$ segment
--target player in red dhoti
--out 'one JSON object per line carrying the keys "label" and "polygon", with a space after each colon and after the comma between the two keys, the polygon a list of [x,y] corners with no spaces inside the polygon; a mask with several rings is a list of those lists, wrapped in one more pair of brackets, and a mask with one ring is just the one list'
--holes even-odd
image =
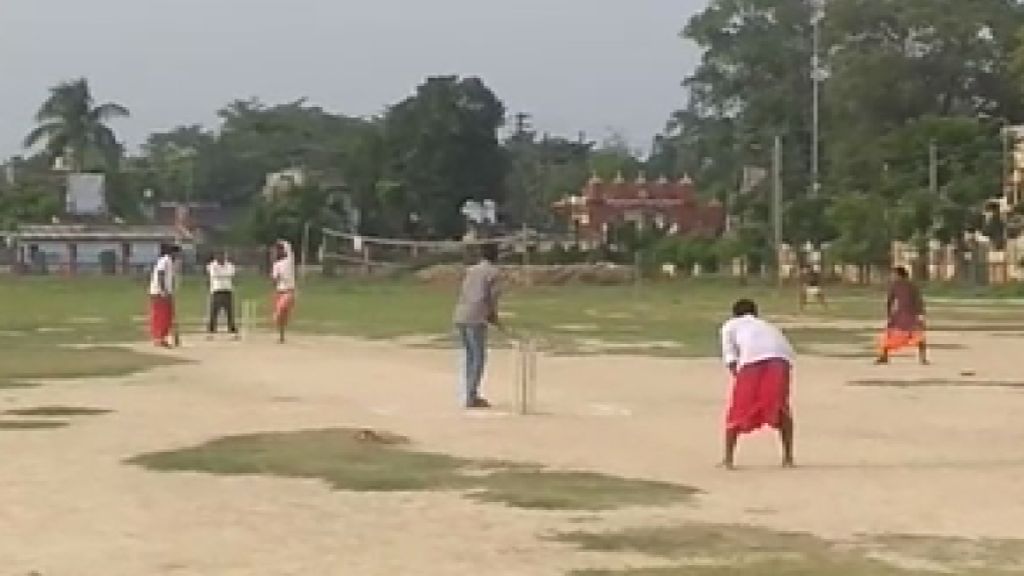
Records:
{"label": "player in red dhoti", "polygon": [[917,347],[920,364],[928,364],[925,330],[925,303],[919,288],[910,281],[908,271],[902,267],[896,267],[893,272],[894,277],[889,290],[886,307],[887,311],[887,326],[880,339],[877,364],[887,364],[892,353],[907,347]]}
{"label": "player in red dhoti", "polygon": [[171,345],[167,340],[173,325],[175,311],[174,309],[175,267],[174,263],[180,253],[180,247],[163,243],[160,247],[160,255],[152,271],[149,289],[150,303],[150,333],[154,345],[167,348]]}
{"label": "player in red dhoti", "polygon": [[275,246],[276,253],[271,275],[275,290],[273,306],[273,322],[279,333],[279,342],[284,344],[286,331],[295,301],[296,280],[294,256],[290,242],[284,240],[279,240]]}
{"label": "player in red dhoti", "polygon": [[727,414],[725,452],[722,467],[734,469],[734,455],[739,436],[769,426],[779,431],[783,449],[783,467],[793,467],[794,424],[789,402],[792,364],[794,356],[793,348],[780,330],[759,318],[757,304],[744,298],[733,305],[733,318],[723,325],[721,331],[722,357],[734,377],[731,401]]}

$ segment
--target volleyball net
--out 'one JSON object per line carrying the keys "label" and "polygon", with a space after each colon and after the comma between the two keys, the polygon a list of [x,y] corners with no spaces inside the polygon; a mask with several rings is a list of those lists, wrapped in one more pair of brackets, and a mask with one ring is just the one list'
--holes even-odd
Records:
{"label": "volleyball net", "polygon": [[522,254],[537,244],[537,240],[525,234],[518,234],[482,239],[450,240],[430,241],[398,239],[367,236],[327,229],[323,229],[320,259],[325,268],[358,269],[367,274],[385,274],[420,269],[436,265],[462,263],[466,261],[467,253],[484,245],[497,245],[503,251],[510,251]]}

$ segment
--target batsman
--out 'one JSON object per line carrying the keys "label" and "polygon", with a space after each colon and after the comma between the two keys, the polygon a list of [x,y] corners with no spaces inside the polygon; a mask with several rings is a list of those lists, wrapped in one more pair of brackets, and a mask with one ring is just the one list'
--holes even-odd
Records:
{"label": "batsman", "polygon": [[453,316],[456,334],[463,351],[463,364],[462,385],[464,406],[469,409],[489,408],[490,404],[481,394],[480,390],[486,364],[488,331],[490,325],[500,326],[498,316],[500,293],[499,285],[500,271],[496,264],[499,250],[495,244],[485,244],[480,247],[480,259],[478,263],[468,268],[465,274]]}

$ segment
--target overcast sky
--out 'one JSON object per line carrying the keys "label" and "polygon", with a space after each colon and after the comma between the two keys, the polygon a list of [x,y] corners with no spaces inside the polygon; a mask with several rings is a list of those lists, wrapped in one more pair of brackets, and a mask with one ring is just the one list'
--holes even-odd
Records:
{"label": "overcast sky", "polygon": [[428,74],[480,75],[505,102],[510,112],[530,112],[537,130],[573,135],[581,131],[598,140],[614,129],[623,132],[633,143],[644,146],[685,98],[679,82],[694,67],[697,51],[677,36],[687,18],[707,4],[705,0],[0,0],[0,157],[20,153],[20,144],[48,87],[61,80],[84,76],[90,80],[97,100],[122,102],[132,110],[132,118],[115,124],[119,134],[134,147],[150,132],[193,123],[215,125],[215,110],[233,99],[255,96],[271,104],[306,97],[332,111],[354,115],[372,115],[405,96]]}

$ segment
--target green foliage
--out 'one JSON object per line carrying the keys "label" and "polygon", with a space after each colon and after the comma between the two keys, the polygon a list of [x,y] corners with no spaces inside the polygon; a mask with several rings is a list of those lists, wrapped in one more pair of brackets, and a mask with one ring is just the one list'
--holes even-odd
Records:
{"label": "green foliage", "polygon": [[858,194],[846,194],[835,199],[828,211],[827,217],[835,226],[837,234],[831,245],[831,254],[841,263],[863,266],[888,263],[890,255],[891,235],[884,201],[878,195]]}
{"label": "green foliage", "polygon": [[692,270],[695,265],[701,266],[705,271],[714,272],[719,266],[720,259],[715,240],[707,238],[695,237],[667,236],[660,239],[647,250],[649,255],[645,260],[651,261],[654,265],[673,264],[678,266],[685,272]]}
{"label": "green foliage", "polygon": [[250,238],[264,245],[269,245],[279,239],[286,239],[292,242],[293,246],[300,247],[305,229],[308,224],[310,233],[309,240],[310,246],[319,246],[323,228],[339,229],[344,227],[345,221],[340,199],[326,187],[316,184],[312,184],[293,189],[259,201],[250,212],[247,222],[247,231]]}
{"label": "green foliage", "polygon": [[555,137],[545,137],[539,140],[531,133],[515,134],[505,142],[508,169],[505,182],[506,196],[506,219],[517,224],[523,224],[542,229],[550,229],[558,225],[551,208],[553,204],[569,195],[578,193],[591,175],[592,144]]}
{"label": "green foliage", "polygon": [[[833,251],[844,260],[863,262],[879,258],[887,226],[859,231],[848,215],[869,209],[850,198],[870,198],[881,205],[896,238],[924,245],[932,238],[964,250],[966,234],[985,225],[985,201],[1000,194],[1004,158],[999,128],[1024,121],[1024,44],[1024,5],[1006,0],[832,0],[827,2],[820,53],[828,73],[821,102],[823,187],[819,196],[809,195],[811,105],[809,76],[812,53],[811,1],[807,0],[714,0],[688,23],[683,35],[703,49],[702,61],[685,82],[691,93],[687,106],[673,115],[667,132],[655,140],[651,165],[692,173],[705,192],[727,199],[730,211],[741,226],[769,226],[768,197],[763,185],[743,196],[735,193],[743,166],[770,167],[771,140],[782,135],[784,147],[784,239],[795,246],[812,242],[838,242]],[[937,148],[938,192],[930,194],[930,146]]]}
{"label": "green foliage", "polygon": [[160,471],[190,471],[220,474],[258,474],[289,478],[310,478],[323,480],[336,490],[369,492],[416,491],[462,491],[475,500],[500,503],[516,508],[558,510],[614,510],[626,507],[668,505],[687,501],[699,491],[686,486],[642,480],[634,480],[590,472],[550,471],[534,465],[468,459],[420,451],[411,447],[407,438],[371,430],[331,429],[278,433],[254,434],[217,439],[198,446],[181,450],[147,454],[130,459],[129,463]]}
{"label": "green foliage", "polygon": [[84,78],[62,83],[51,89],[50,95],[37,112],[36,118],[38,125],[25,139],[25,146],[31,148],[42,143],[51,163],[59,158],[66,158],[70,163],[68,167],[73,171],[91,170],[99,167],[109,170],[116,169],[121,155],[121,147],[112,131],[106,124],[109,120],[128,116],[130,112],[124,107],[116,103],[95,104],[88,81]]}
{"label": "green foliage", "polygon": [[53,217],[59,214],[62,208],[61,200],[57,187],[45,179],[34,178],[29,180],[20,181],[12,185],[0,185],[0,230],[11,230],[21,223],[28,222],[48,222]]}
{"label": "green foliage", "polygon": [[452,237],[460,235],[463,230],[462,204],[468,200],[503,200],[504,158],[496,132],[504,121],[504,105],[479,78],[431,77],[418,88],[415,94],[389,109],[383,120],[384,148],[384,180],[395,183],[386,189],[390,196],[379,204],[381,210],[390,213],[389,222],[402,221],[414,213],[431,236]]}

